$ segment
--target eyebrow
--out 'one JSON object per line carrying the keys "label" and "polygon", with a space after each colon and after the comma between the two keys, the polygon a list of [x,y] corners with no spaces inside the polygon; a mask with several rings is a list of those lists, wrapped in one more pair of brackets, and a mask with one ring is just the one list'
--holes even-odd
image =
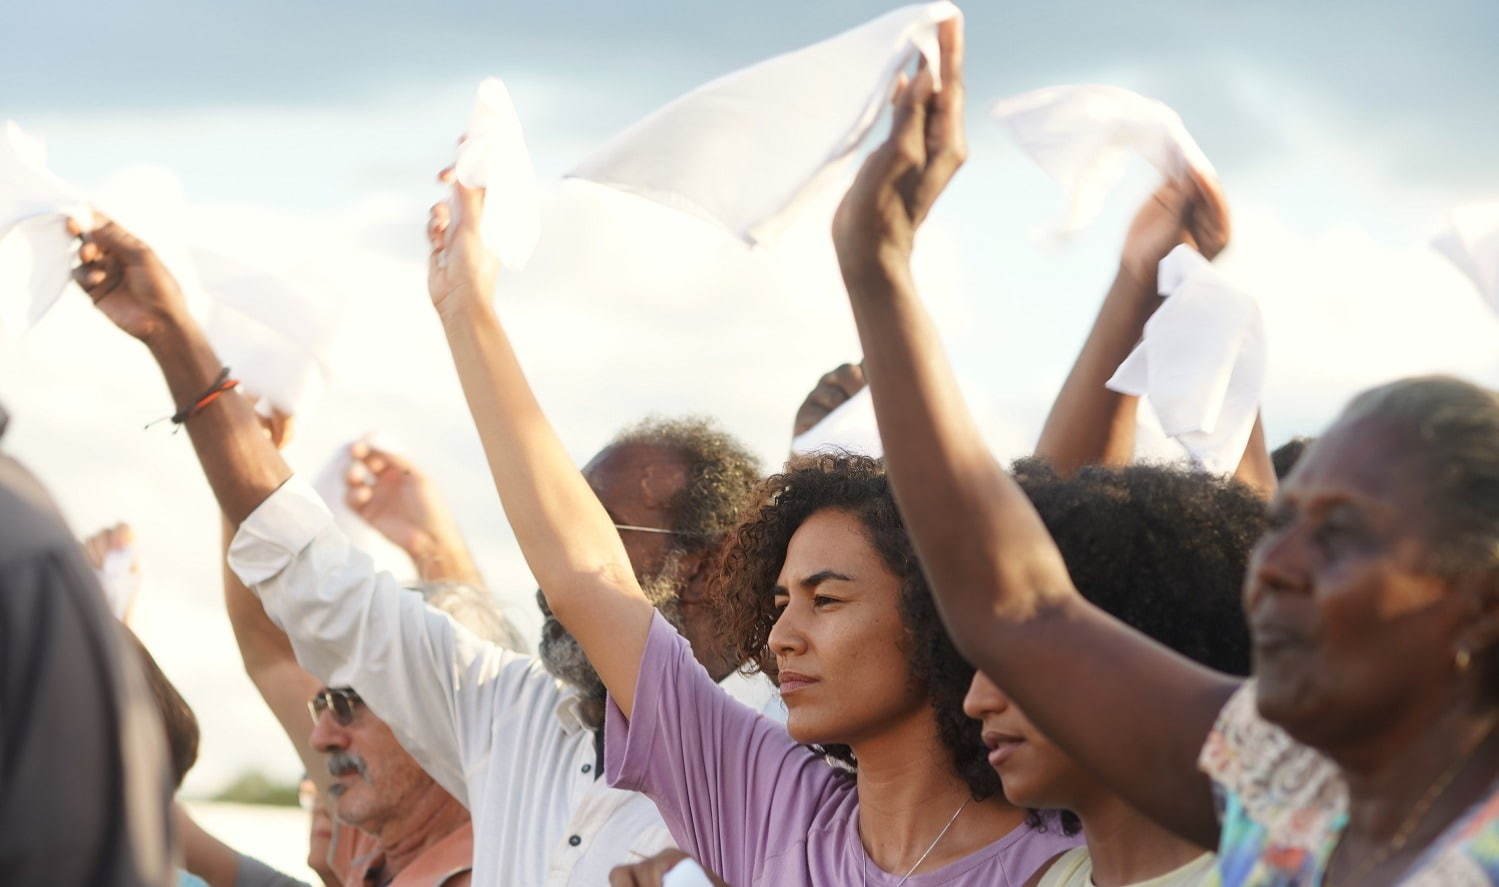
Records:
{"label": "eyebrow", "polygon": [[[840,581],[849,582],[853,581],[849,576],[830,569],[824,569],[803,579],[798,583],[801,587],[811,590],[815,589],[826,581]],[[772,595],[789,595],[789,591],[783,584],[777,583],[772,589]]]}

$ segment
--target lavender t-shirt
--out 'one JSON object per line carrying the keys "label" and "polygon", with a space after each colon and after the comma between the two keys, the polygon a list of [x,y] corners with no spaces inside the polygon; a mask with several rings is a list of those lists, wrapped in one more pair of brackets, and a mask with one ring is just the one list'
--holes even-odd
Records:
{"label": "lavender t-shirt", "polygon": [[[679,847],[736,887],[842,887],[865,884],[894,887],[901,877],[879,869],[865,854],[858,834],[858,801],[853,779],[789,737],[783,725],[763,717],[728,696],[695,660],[688,642],[658,614],[653,617],[637,683],[633,717],[627,720],[611,699],[606,720],[606,776],[612,786],[643,792],[656,804]],[[1021,887],[1047,859],[1081,842],[1052,825],[1047,832],[1021,826],[979,851],[941,868],[909,878],[906,886]]]}

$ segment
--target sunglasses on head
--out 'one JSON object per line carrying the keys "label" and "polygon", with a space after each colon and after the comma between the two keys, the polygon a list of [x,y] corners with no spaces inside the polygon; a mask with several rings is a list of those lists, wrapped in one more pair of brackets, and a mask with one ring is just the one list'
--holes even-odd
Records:
{"label": "sunglasses on head", "polygon": [[352,723],[355,713],[355,705],[362,701],[356,692],[350,688],[325,688],[317,693],[308,703],[308,711],[315,724],[324,712],[331,710],[336,722],[342,726],[348,726]]}

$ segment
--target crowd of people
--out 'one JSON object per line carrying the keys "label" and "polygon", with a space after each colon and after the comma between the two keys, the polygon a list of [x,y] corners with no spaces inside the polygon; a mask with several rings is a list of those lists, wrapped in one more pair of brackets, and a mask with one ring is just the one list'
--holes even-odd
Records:
{"label": "crowd of people", "polygon": [[[431,209],[428,285],[506,516],[537,583],[544,624],[534,653],[497,609],[438,491],[409,458],[365,443],[353,450],[347,504],[416,563],[421,583],[407,588],[350,545],[321,498],[280,457],[291,422],[242,396],[150,246],[107,218],[83,230],[75,278],[109,320],[145,345],[158,364],[224,518],[224,603],[246,670],[308,772],[309,863],[326,885],[1009,885],[1013,887],[1490,885],[1499,875],[1499,394],[1455,377],[1406,378],[1359,394],[1315,440],[1295,440],[1272,455],[1258,421],[1232,477],[1183,464],[1134,463],[1135,398],[1106,385],[1160,303],[1157,266],[1183,244],[1211,261],[1231,239],[1229,204],[1215,181],[1194,172],[1168,180],[1138,210],[1096,320],[1029,456],[1005,467],[989,451],[970,416],[909,269],[916,232],[965,159],[961,27],[939,27],[940,67],[900,81],[887,140],[870,154],[835,214],[832,235],[865,357],[822,378],[794,416],[798,434],[868,386],[884,457],[834,450],[795,456],[769,475],[743,445],[706,418],[649,419],[625,429],[580,470],[567,455],[528,384],[502,323],[504,278],[478,231],[488,193],[441,174],[452,195]],[[195,717],[142,645],[113,616],[95,576],[120,528],[80,546],[37,481],[7,457],[0,473],[0,883],[286,885],[299,883],[199,828],[172,797],[198,752]]]}

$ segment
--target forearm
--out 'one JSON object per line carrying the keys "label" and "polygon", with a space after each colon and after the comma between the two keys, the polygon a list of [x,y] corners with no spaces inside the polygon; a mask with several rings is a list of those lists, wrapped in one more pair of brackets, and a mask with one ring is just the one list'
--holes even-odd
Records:
{"label": "forearm", "polygon": [[457,533],[456,528],[452,528],[442,539],[432,533],[412,544],[406,552],[416,566],[419,580],[426,583],[456,583],[479,587],[483,587],[483,579],[466,545]]}
{"label": "forearm", "polygon": [[[1191,663],[1106,615],[1077,594],[1054,542],[1023,491],[988,452],[959,395],[935,329],[915,293],[907,267],[901,266],[873,275],[845,275],[861,339],[889,474],[900,509],[949,633],[963,655],[1002,687],[1045,733],[1143,811],[1207,848],[1217,837],[1210,791],[1195,766],[1196,753],[1235,682]],[[1118,736],[1130,738],[1121,752]]]}
{"label": "forearm", "polygon": [[1261,415],[1257,414],[1255,422],[1243,456],[1235,471],[1234,478],[1250,487],[1260,497],[1267,500],[1273,497],[1278,487],[1278,481],[1267,444]]}
{"label": "forearm", "polygon": [[223,525],[224,558],[222,564],[226,609],[246,673],[283,730],[307,772],[321,790],[331,781],[322,757],[310,744],[310,727],[306,713],[306,705],[322,684],[298,664],[289,638],[268,616],[259,599],[238,578],[228,564],[227,551],[236,530],[225,521]]}
{"label": "forearm", "polygon": [[866,355],[865,363],[890,477],[910,534],[928,572],[950,626],[979,626],[992,622],[996,611],[1007,611],[1022,621],[1049,600],[1070,594],[1070,584],[1055,547],[1025,495],[991,455],[958,392],[956,381],[931,320],[918,298],[906,263],[881,261],[879,267],[845,275],[855,319]]}
{"label": "forearm", "polygon": [[213,887],[235,887],[240,854],[201,828],[179,803],[174,802],[172,811],[175,825],[184,854],[183,867],[189,872],[201,878]]}
{"label": "forearm", "polygon": [[577,638],[612,693],[628,713],[652,609],[634,578],[633,570],[612,521],[567,454],[532,393],[501,324],[486,302],[443,317],[450,348],[501,502],[527,562],[558,619]]}
{"label": "forearm", "polygon": [[[230,522],[237,525],[292,474],[258,424],[250,407],[237,391],[231,389],[185,423],[197,456],[221,509]],[[167,324],[147,344],[161,369],[177,409],[193,402],[212,386],[223,366],[192,318],[185,317]]]}
{"label": "forearm", "polygon": [[269,618],[259,600],[240,580],[228,564],[227,551],[237,529],[226,521],[223,524],[223,553],[222,568],[226,611],[241,654],[246,671],[253,677],[259,672],[280,662],[296,662],[289,638]]}
{"label": "forearm", "polygon": [[1107,389],[1106,382],[1139,342],[1145,324],[1160,302],[1152,281],[1143,281],[1120,267],[1081,350],[1050,411],[1037,444],[1036,454],[1047,459],[1061,474],[1069,474],[1089,464],[1115,466],[1128,464],[1133,458],[1138,398]]}

